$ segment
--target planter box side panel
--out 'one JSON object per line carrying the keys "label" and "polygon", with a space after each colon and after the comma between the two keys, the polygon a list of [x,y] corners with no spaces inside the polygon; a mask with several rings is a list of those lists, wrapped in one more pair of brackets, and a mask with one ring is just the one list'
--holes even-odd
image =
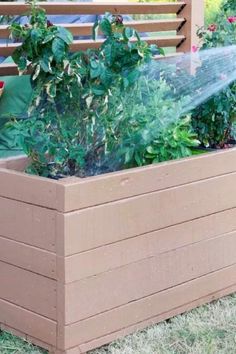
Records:
{"label": "planter box side panel", "polygon": [[116,201],[67,213],[58,213],[57,217],[60,239],[64,238],[64,244],[58,248],[59,286],[63,294],[58,306],[64,308],[65,312],[60,315],[58,326],[58,347],[62,350],[79,347],[83,352],[129,332],[186,310],[233,291],[236,285],[236,183],[236,172],[183,185]]}
{"label": "planter box side panel", "polygon": [[62,218],[64,223],[63,229],[66,235],[65,240],[65,249],[60,251],[67,256],[126,239],[157,230],[216,213],[236,207],[236,173],[213,178],[157,192],[151,193],[136,197],[129,198],[82,210],[59,215],[60,223]]}
{"label": "planter box side panel", "polygon": [[55,211],[14,200],[0,196],[0,283],[0,323],[2,328],[8,328],[12,329],[18,333],[22,333],[27,338],[32,338],[34,343],[42,342],[47,344],[48,347],[56,345],[57,320],[56,307],[56,292],[57,288],[56,275],[56,247],[55,243],[56,237],[56,222]]}
{"label": "planter box side panel", "polygon": [[195,157],[167,162],[154,165],[117,172],[94,177],[85,178],[81,180],[77,178],[70,178],[60,181],[66,187],[65,202],[63,211],[67,212],[119,200],[178,186],[214,177],[236,172],[236,148],[223,151],[214,153],[205,154]]}
{"label": "planter box side panel", "polygon": [[199,305],[235,291],[236,289],[236,283],[235,279],[236,265],[233,265],[190,281],[154,294],[102,313],[84,320],[65,326],[58,326],[61,332],[59,338],[58,347],[63,347],[70,348],[78,346],[84,349],[81,351],[89,350],[132,332],[135,328],[139,329],[171,317],[176,314],[181,313]]}

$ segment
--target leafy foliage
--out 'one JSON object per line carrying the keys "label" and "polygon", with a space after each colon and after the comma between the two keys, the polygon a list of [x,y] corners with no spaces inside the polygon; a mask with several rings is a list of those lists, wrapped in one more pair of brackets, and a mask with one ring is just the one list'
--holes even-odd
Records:
{"label": "leafy foliage", "polygon": [[69,49],[73,39],[69,32],[49,22],[43,9],[37,7],[34,1],[30,1],[32,6],[29,16],[29,25],[22,26],[15,24],[11,25],[12,37],[23,42],[13,55],[13,59],[18,66],[20,73],[31,70],[31,80],[34,93],[29,111],[29,118],[12,122],[8,126],[15,140],[31,158],[32,164],[28,167],[28,172],[54,178],[58,178],[69,175],[85,176],[126,167],[134,166],[191,155],[190,147],[198,144],[191,130],[189,120],[173,122],[173,112],[176,108],[175,102],[168,100],[168,84],[163,81],[150,79],[148,83],[142,80],[145,65],[151,61],[154,54],[164,53],[161,49],[142,41],[135,30],[124,26],[122,17],[107,14],[94,25],[93,34],[95,39],[99,31],[106,39],[99,49],[71,54]]}
{"label": "leafy foliage", "polygon": [[[221,92],[215,95],[207,102],[198,107],[193,114],[193,126],[198,135],[199,139],[204,146],[225,148],[232,139],[236,139],[235,131],[236,123],[236,84],[235,82]],[[234,18],[235,13],[230,11],[235,8],[235,2],[228,0],[223,3],[221,10],[221,16],[218,18],[217,23],[211,25],[207,28],[203,28],[199,29],[198,34],[202,41],[202,49],[227,46],[236,44],[236,18]],[[211,65],[209,62],[207,65]]]}

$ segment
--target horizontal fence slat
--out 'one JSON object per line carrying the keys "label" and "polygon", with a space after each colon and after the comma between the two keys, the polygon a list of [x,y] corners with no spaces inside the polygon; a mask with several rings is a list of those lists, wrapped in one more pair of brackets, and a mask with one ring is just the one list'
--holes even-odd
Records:
{"label": "horizontal fence slat", "polygon": [[56,318],[56,281],[11,265],[0,261],[0,298],[22,307],[50,319],[55,320]]}
{"label": "horizontal fence slat", "polygon": [[48,344],[55,346],[56,344],[56,335],[57,325],[55,321],[46,318],[35,313],[13,304],[0,298],[0,326],[1,328],[1,323],[21,332],[36,338]]}
{"label": "horizontal fence slat", "polygon": [[0,236],[0,261],[2,261],[22,268],[45,276],[56,280],[56,255],[50,252],[45,251],[41,249],[34,247],[8,239],[4,238]]}
{"label": "horizontal fence slat", "polygon": [[[58,266],[59,278],[66,283],[76,281],[108,271],[129,264],[186,246],[195,243],[203,241],[226,233],[235,232],[236,228],[236,209],[231,210],[215,214],[164,229],[138,236],[133,238],[97,248],[93,250],[67,257],[58,257]],[[80,237],[77,238],[79,243]]]}
{"label": "horizontal fence slat", "polygon": [[[19,74],[17,66],[15,64],[9,63],[11,64],[0,64],[0,76],[8,76],[17,75]],[[164,55],[158,55],[154,56],[154,59],[157,60],[164,60],[167,58],[172,58],[174,57],[183,55],[184,53],[179,52],[177,53],[173,53],[167,54],[163,56]],[[29,74],[29,71],[25,73],[26,75]]]}
{"label": "horizontal fence slat", "polygon": [[[40,6],[44,8],[48,14],[54,14],[52,15],[61,14],[102,14],[108,12],[115,14],[167,14],[178,13],[185,4],[185,1],[181,2],[173,3],[169,2],[157,3],[153,2],[149,3],[136,3],[124,2],[126,3],[112,2],[111,1],[104,3],[95,3],[55,2],[40,2]],[[0,15],[21,15],[27,13],[30,7],[23,3],[15,2],[9,3],[0,3]]]}
{"label": "horizontal fence slat", "polygon": [[[178,285],[218,270],[236,264],[236,232],[194,244],[172,251],[145,259],[95,276],[65,285],[65,323],[68,324],[90,317],[100,313],[152,294]],[[92,302],[88,300],[91,294],[96,294],[96,299]]]}
{"label": "horizontal fence slat", "polygon": [[[165,19],[157,20],[135,21],[128,21],[130,22],[125,21],[123,25],[134,28],[140,32],[147,32],[166,31],[170,31],[177,30],[180,25],[186,20],[182,18],[177,18],[175,19]],[[92,34],[93,23],[82,23],[68,24],[64,23],[57,26],[63,27],[70,31],[74,36],[87,36]],[[10,34],[9,26],[3,25],[0,28],[0,38],[8,38]]]}
{"label": "horizontal fence slat", "polygon": [[[159,46],[160,47],[175,47],[181,43],[181,41],[185,40],[185,36],[181,35],[175,35],[171,36],[160,36],[148,37],[144,37],[141,39],[145,41],[149,44],[155,44]],[[70,47],[72,52],[80,51],[81,50],[85,50],[89,48],[99,48],[102,44],[105,41],[102,39],[94,41],[95,40],[74,40]],[[16,49],[22,44],[19,43],[10,43],[6,45],[4,44],[0,44],[0,51],[1,55],[6,56],[11,56]]]}

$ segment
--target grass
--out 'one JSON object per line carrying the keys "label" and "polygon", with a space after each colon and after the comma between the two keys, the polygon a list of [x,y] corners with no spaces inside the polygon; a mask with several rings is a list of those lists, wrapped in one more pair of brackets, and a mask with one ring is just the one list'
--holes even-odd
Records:
{"label": "grass", "polygon": [[[90,354],[236,354],[236,294],[224,298],[209,305],[203,306],[188,313],[174,318],[161,324],[152,326],[144,330],[112,343],[109,346],[90,352]],[[0,335],[0,354],[45,354],[46,352],[8,334],[3,332]]]}

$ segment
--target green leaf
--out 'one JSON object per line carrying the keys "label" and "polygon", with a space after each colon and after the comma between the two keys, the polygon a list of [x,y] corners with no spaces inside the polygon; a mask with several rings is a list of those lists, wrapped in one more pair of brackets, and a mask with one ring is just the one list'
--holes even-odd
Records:
{"label": "green leaf", "polygon": [[65,54],[65,42],[63,40],[59,38],[55,38],[53,41],[52,46],[52,51],[54,55],[56,62],[61,62]]}
{"label": "green leaf", "polygon": [[24,72],[27,68],[27,61],[25,57],[21,57],[18,62],[18,68],[20,72]]}
{"label": "green leaf", "polygon": [[69,31],[62,27],[58,27],[58,32],[57,37],[61,39],[68,45],[70,45],[73,41],[73,35]]}
{"label": "green leaf", "polygon": [[101,31],[102,31],[105,36],[110,36],[112,33],[112,27],[110,22],[107,18],[103,18],[101,21],[99,26]]}

